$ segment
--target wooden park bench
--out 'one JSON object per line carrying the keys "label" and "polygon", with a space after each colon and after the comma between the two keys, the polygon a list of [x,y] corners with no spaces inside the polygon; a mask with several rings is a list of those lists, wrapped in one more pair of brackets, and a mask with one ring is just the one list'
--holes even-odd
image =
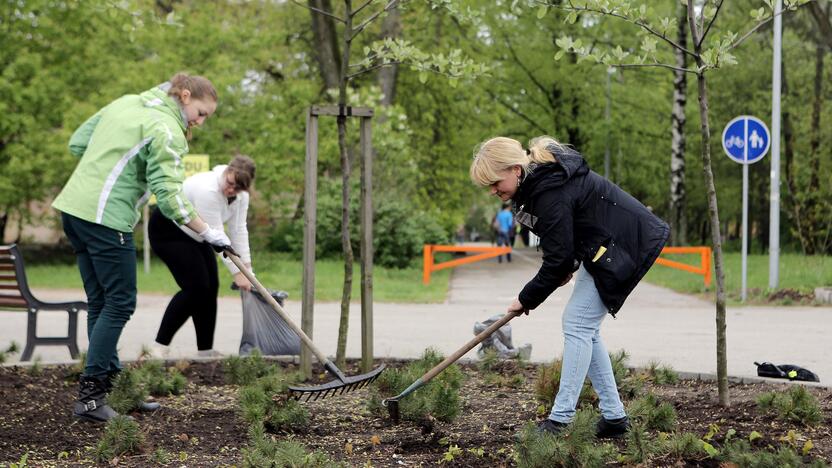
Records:
{"label": "wooden park bench", "polygon": [[[75,360],[79,354],[77,342],[77,319],[79,310],[87,310],[87,302],[65,302],[55,303],[42,301],[35,298],[29,288],[26,278],[22,256],[16,244],[10,245],[0,245],[0,310],[26,311],[28,316],[27,325],[27,335],[25,347],[21,357],[21,361],[27,361],[31,359],[35,346],[40,345],[67,345],[71,356]],[[67,336],[51,337],[43,337],[37,336],[37,318],[38,312],[44,310],[65,310],[69,315]]]}

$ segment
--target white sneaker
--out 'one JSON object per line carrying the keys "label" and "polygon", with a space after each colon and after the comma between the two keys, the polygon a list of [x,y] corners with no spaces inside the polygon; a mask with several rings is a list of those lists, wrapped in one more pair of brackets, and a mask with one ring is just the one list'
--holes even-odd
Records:
{"label": "white sneaker", "polygon": [[217,351],[213,349],[209,349],[207,350],[200,350],[197,352],[197,356],[201,358],[220,358],[224,357],[224,355],[218,351]]}
{"label": "white sneaker", "polygon": [[169,358],[170,354],[170,347],[159,343],[154,341],[151,345],[142,347],[141,355],[149,359],[154,359],[165,360]]}

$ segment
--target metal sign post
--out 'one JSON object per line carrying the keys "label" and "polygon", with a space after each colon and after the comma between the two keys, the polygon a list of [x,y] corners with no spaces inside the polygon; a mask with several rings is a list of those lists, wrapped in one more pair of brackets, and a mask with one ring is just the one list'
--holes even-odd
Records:
{"label": "metal sign post", "polygon": [[748,206],[748,166],[762,159],[768,151],[771,142],[769,130],[764,122],[754,116],[739,116],[730,121],[723,131],[722,137],[723,149],[730,159],[743,165],[742,200],[742,277],[741,300],[745,302],[747,294]]}

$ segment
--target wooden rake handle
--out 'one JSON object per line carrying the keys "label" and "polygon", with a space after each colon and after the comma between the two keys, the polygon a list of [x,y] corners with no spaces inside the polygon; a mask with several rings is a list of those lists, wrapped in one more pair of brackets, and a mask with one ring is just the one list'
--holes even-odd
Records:
{"label": "wooden rake handle", "polygon": [[320,363],[325,364],[329,362],[328,358],[323,354],[306,334],[292,321],[288,315],[271,295],[269,291],[261,284],[251,272],[242,262],[238,256],[226,250],[222,253],[227,256],[238,268],[248,280],[252,283],[263,298],[273,309],[292,329],[312,352],[316,356]]}
{"label": "wooden rake handle", "polygon": [[426,373],[421,378],[422,384],[425,384],[449,366],[455,362],[473,348],[514,318],[524,313],[523,311],[507,313],[500,319],[478,334],[462,347]]}

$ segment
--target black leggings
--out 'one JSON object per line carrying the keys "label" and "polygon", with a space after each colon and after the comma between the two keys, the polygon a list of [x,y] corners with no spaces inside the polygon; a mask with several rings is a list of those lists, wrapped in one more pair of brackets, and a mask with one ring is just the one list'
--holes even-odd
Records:
{"label": "black leggings", "polygon": [[206,243],[194,241],[156,208],[150,218],[148,227],[150,245],[155,253],[168,267],[181,290],[175,294],[166,308],[156,339],[159,344],[169,345],[174,335],[191,316],[196,333],[198,351],[212,349],[217,314],[218,272],[216,257],[211,247]]}

